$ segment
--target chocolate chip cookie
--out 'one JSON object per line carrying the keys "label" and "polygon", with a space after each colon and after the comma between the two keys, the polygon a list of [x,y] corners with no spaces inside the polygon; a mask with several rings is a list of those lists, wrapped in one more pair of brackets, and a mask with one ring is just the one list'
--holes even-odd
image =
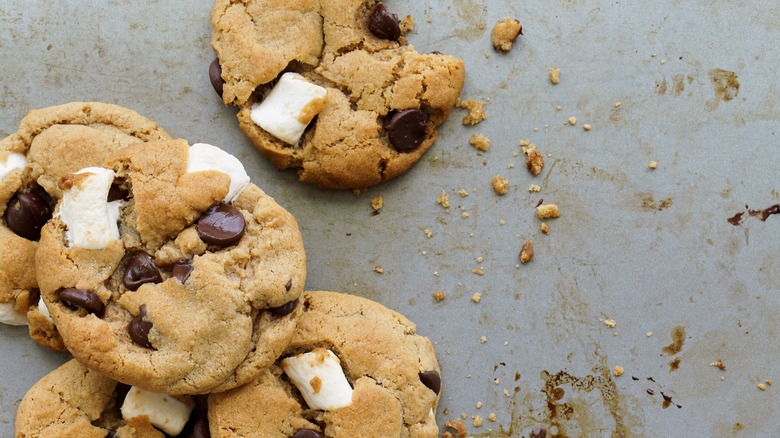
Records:
{"label": "chocolate chip cookie", "polygon": [[305,292],[301,299],[302,312],[292,341],[276,364],[248,385],[208,396],[208,419],[212,437],[288,437],[303,438],[336,437],[438,437],[435,412],[441,388],[440,372],[432,344],[427,338],[416,334],[415,325],[402,315],[375,302],[359,297],[330,292]]}
{"label": "chocolate chip cookie", "polygon": [[63,178],[59,187],[64,192],[53,217],[43,228],[36,259],[37,265],[50,267],[37,275],[42,296],[70,352],[83,364],[116,380],[151,391],[175,395],[224,390],[248,381],[275,361],[290,341],[299,311],[296,302],[304,287],[306,271],[305,254],[296,219],[251,182],[239,160],[216,147],[178,139],[127,146],[106,160],[102,167],[87,168]]}
{"label": "chocolate chip cookie", "polygon": [[132,110],[115,105],[93,102],[74,102],[66,104],[34,110],[21,120],[18,131],[0,141],[0,248],[0,322],[20,325],[28,324],[31,337],[41,345],[54,350],[64,350],[62,341],[47,312],[40,304],[35,277],[34,257],[42,226],[52,215],[54,204],[63,195],[57,184],[61,177],[85,167],[99,164],[112,153],[129,144],[170,138],[168,134],[155,123]]}
{"label": "chocolate chip cookie", "polygon": [[22,400],[17,411],[15,426],[15,438],[66,437],[93,438],[163,438],[167,436],[178,437],[209,438],[204,417],[199,417],[196,398],[189,396],[172,397],[165,395],[145,392],[119,383],[85,367],[76,360],[71,360],[42,378],[30,389]]}
{"label": "chocolate chip cookie", "polygon": [[463,85],[465,70],[462,60],[436,52],[421,55],[403,38],[398,18],[376,0],[304,0],[277,2],[216,0],[211,15],[213,28],[212,45],[219,58],[210,68],[211,81],[225,103],[239,106],[238,118],[241,129],[263,156],[279,169],[297,168],[300,180],[324,188],[361,188],[371,186],[403,174],[424,154],[437,137],[437,127],[447,119]]}

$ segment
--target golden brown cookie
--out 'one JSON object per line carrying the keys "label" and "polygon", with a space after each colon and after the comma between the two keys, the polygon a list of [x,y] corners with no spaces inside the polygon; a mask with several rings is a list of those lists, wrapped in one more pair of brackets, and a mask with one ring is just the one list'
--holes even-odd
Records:
{"label": "golden brown cookie", "polygon": [[192,394],[227,389],[247,382],[277,359],[293,335],[297,299],[305,285],[306,265],[301,235],[294,217],[251,182],[236,158],[210,145],[196,144],[191,147],[182,139],[135,145],[122,149],[104,162],[104,168],[90,168],[64,178],[60,186],[65,191],[52,220],[44,227],[35,262],[50,269],[37,273],[40,290],[69,350],[81,363],[119,381],[151,391],[172,394]]}
{"label": "golden brown cookie", "polygon": [[212,437],[314,438],[427,437],[438,437],[435,413],[441,387],[440,372],[432,344],[427,338],[416,334],[415,325],[402,315],[368,299],[332,292],[305,292],[301,299],[302,311],[295,333],[281,360],[251,383],[229,391],[208,395],[208,419]]}
{"label": "golden brown cookie", "polygon": [[41,227],[50,216],[55,203],[62,196],[57,184],[61,177],[85,167],[99,164],[112,153],[129,144],[170,138],[168,134],[155,123],[132,110],[115,105],[95,102],[73,102],[67,104],[34,110],[21,120],[18,131],[0,141],[0,212],[0,314],[5,314],[5,323],[28,324],[31,337],[41,345],[54,350],[64,350],[63,344],[45,309],[40,309],[35,274],[34,256]]}
{"label": "golden brown cookie", "polygon": [[[436,52],[421,55],[402,38],[398,18],[375,0],[300,1],[243,1],[217,0],[212,11],[212,45],[219,58],[210,72],[214,85],[226,104],[238,105],[239,126],[258,150],[279,169],[297,168],[300,180],[325,188],[360,188],[374,185],[403,174],[420,158],[436,139],[438,126],[447,119],[463,85],[465,70],[462,60]],[[283,72],[300,74],[306,82],[318,86],[313,91],[283,86]],[[280,131],[289,131],[291,124],[298,132],[294,135],[280,135]],[[270,118],[261,116],[263,106],[276,116]],[[288,118],[275,117],[286,108],[291,111]]]}

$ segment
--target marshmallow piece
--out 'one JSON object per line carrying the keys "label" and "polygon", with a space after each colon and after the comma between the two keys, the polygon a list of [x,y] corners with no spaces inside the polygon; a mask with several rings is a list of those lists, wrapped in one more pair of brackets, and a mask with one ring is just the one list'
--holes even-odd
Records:
{"label": "marshmallow piece", "polygon": [[38,303],[38,310],[47,320],[53,324],[54,324],[54,322],[51,316],[47,306],[42,298],[43,297],[40,297]]}
{"label": "marshmallow piece", "polygon": [[352,401],[352,389],[343,372],[339,360],[333,352],[322,348],[318,348],[310,352],[297,355],[299,356],[285,358],[281,362],[281,367],[298,389],[310,408],[313,409],[332,410],[350,405]]}
{"label": "marshmallow piece", "polygon": [[17,326],[25,325],[29,324],[26,315],[19,314],[14,308],[16,303],[13,299],[8,302],[4,303],[0,303],[0,323]]}
{"label": "marshmallow piece", "polygon": [[311,121],[322,109],[327,93],[326,89],[309,82],[302,76],[296,73],[289,72],[282,75],[275,86],[262,102],[253,104],[251,110],[251,119],[259,126],[282,141],[293,145],[298,142],[306,127]]}
{"label": "marshmallow piece", "polygon": [[126,396],[121,408],[122,416],[127,420],[144,416],[148,418],[150,424],[171,436],[176,436],[182,431],[190,416],[193,407],[168,395],[150,392],[136,387],[131,387]]}
{"label": "marshmallow piece", "polygon": [[107,202],[108,193],[114,178],[114,172],[108,169],[96,167],[88,167],[76,173],[84,177],[72,176],[72,186],[64,191],[59,214],[68,228],[66,235],[70,246],[88,249],[103,249],[113,240],[120,239],[117,223],[119,216],[119,201]]}
{"label": "marshmallow piece", "polygon": [[18,153],[9,153],[6,159],[5,163],[0,163],[0,181],[8,174],[12,171],[16,169],[21,169],[26,166],[27,162],[25,155]]}
{"label": "marshmallow piece", "polygon": [[229,191],[225,199],[226,202],[231,202],[235,200],[249,183],[250,179],[244,167],[238,159],[232,155],[215,146],[203,143],[196,143],[189,148],[187,170],[187,172],[192,172],[208,170],[216,170],[227,174],[230,178],[230,182]]}

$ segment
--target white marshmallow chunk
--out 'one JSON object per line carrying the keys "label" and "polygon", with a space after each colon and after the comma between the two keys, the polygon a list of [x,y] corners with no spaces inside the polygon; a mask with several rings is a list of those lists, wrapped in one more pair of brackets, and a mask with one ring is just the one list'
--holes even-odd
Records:
{"label": "white marshmallow chunk", "polygon": [[311,409],[332,410],[350,405],[352,401],[352,395],[353,391],[340,365],[340,361],[332,351],[321,348],[317,348],[311,352],[300,354],[296,356],[286,358],[281,361],[281,367],[295,385]]}
{"label": "white marshmallow chunk", "polygon": [[26,166],[27,162],[25,155],[18,153],[9,153],[4,163],[0,163],[0,181],[8,174],[12,171],[16,169],[21,169]]}
{"label": "white marshmallow chunk", "polygon": [[88,249],[103,249],[113,240],[120,239],[117,223],[119,216],[119,201],[107,202],[108,193],[115,176],[112,170],[96,167],[89,167],[79,171],[76,175],[85,174],[85,178],[76,180],[71,188],[64,191],[59,215],[68,228],[66,235],[70,246]]}
{"label": "white marshmallow chunk", "polygon": [[136,387],[131,387],[126,396],[121,408],[121,413],[125,420],[145,416],[153,426],[172,436],[176,436],[182,431],[190,416],[193,407],[168,395],[150,392]]}
{"label": "white marshmallow chunk", "polygon": [[230,178],[230,182],[229,191],[225,199],[226,202],[231,202],[235,200],[249,183],[250,179],[241,162],[234,156],[217,147],[204,143],[196,143],[189,148],[187,172],[192,172],[208,170],[216,170],[227,174]]}
{"label": "white marshmallow chunk", "polygon": [[17,326],[25,325],[29,324],[26,315],[23,315],[15,311],[14,308],[16,303],[13,299],[8,302],[4,303],[0,303],[0,323]]}
{"label": "white marshmallow chunk", "polygon": [[253,122],[279,139],[289,144],[297,144],[307,125],[321,110],[327,94],[327,90],[308,81],[302,76],[296,73],[289,72],[282,75],[275,86],[262,102],[253,104],[251,111],[251,118]]}
{"label": "white marshmallow chunk", "polygon": [[42,298],[43,297],[40,297],[38,303],[38,311],[49,321],[53,324],[54,322],[51,316],[47,306]]}

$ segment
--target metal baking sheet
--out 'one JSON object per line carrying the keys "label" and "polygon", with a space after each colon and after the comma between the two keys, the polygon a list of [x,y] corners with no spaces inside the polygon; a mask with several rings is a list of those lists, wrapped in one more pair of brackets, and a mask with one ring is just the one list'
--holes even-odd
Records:
{"label": "metal baking sheet", "polygon": [[[253,180],[298,218],[309,260],[307,288],[340,291],[374,299],[408,316],[436,345],[445,384],[438,412],[439,425],[464,416],[469,435],[476,437],[526,436],[537,426],[557,437],[684,436],[778,436],[780,390],[777,360],[780,277],[780,215],[763,220],[745,213],[737,226],[726,221],[749,208],[759,210],[780,203],[780,75],[780,8],[774,2],[709,0],[638,2],[596,0],[504,1],[456,0],[452,2],[389,0],[385,4],[401,17],[411,14],[417,21],[407,38],[419,51],[439,51],[464,58],[468,74],[462,97],[484,101],[487,119],[472,127],[460,124],[466,110],[455,109],[434,146],[408,174],[355,196],[351,191],[324,191],[298,182],[294,172],[278,172],[256,152],[237,127],[234,108],[224,106],[211,88],[206,71],[215,55],[209,45],[211,1],[94,2],[2,0],[0,14],[0,135],[11,134],[28,110],[74,101],[103,101],[129,107],[156,121],[174,136],[222,146],[243,160]],[[26,328],[0,326],[0,436],[12,436],[16,409],[27,388],[69,356],[47,352],[27,338]],[[525,33],[509,53],[496,53],[491,47],[491,26],[506,15],[520,20]],[[545,170],[535,178],[526,169],[519,141],[529,138],[545,156]],[[540,200],[559,206],[562,217],[548,220],[550,235],[543,235],[533,209]],[[467,140],[475,132],[491,138],[490,149],[480,156]],[[525,240],[533,240],[535,257],[519,268],[518,252]],[[497,174],[509,179],[509,193],[496,196],[489,181]],[[370,200],[380,194],[385,201],[379,215],[373,215]],[[560,67],[560,84],[550,84],[548,68]],[[448,211],[435,201],[444,190],[452,203]],[[447,297],[438,303],[431,294],[442,290]],[[538,194],[527,191],[532,183],[542,187]],[[711,365],[720,359],[726,370]]]}

